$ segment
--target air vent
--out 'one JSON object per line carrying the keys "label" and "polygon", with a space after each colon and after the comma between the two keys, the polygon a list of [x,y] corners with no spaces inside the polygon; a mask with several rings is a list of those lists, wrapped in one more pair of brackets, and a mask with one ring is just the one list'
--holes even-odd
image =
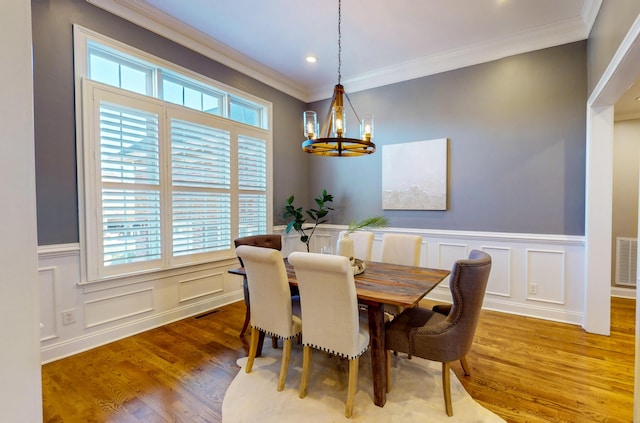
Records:
{"label": "air vent", "polygon": [[637,256],[637,238],[629,238],[617,237],[616,277],[616,285],[629,286],[636,287]]}

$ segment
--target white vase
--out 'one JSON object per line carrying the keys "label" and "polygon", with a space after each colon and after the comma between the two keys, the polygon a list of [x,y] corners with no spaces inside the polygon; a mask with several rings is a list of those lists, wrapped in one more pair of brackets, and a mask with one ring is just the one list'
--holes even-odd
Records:
{"label": "white vase", "polygon": [[352,264],[355,262],[354,257],[354,243],[352,239],[346,233],[342,238],[338,240],[337,247],[337,254],[344,256],[349,258]]}

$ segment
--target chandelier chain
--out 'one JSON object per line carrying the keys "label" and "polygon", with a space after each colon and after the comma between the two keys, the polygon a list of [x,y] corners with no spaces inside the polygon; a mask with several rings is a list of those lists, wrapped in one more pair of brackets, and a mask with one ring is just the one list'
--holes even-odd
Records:
{"label": "chandelier chain", "polygon": [[339,0],[338,17],[338,84],[341,84],[341,0]]}

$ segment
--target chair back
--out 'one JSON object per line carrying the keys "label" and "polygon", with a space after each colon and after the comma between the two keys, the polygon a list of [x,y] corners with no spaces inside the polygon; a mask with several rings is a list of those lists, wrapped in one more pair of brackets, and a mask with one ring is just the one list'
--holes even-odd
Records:
{"label": "chair back", "polygon": [[[236,248],[241,245],[247,245],[259,247],[269,248],[277,250],[282,250],[282,239],[281,235],[277,234],[263,234],[261,235],[257,235],[241,237],[235,239],[234,244]],[[239,257],[240,264],[243,268],[244,266],[242,259]]]}
{"label": "chair back", "polygon": [[287,274],[283,258],[279,250],[268,248],[242,245],[236,248],[236,253],[244,264],[248,284],[251,307],[251,326],[264,332],[285,339],[293,337],[292,308],[292,303]]}
{"label": "chair back", "polygon": [[[468,259],[458,260],[454,263],[450,277],[450,286],[453,302],[451,310],[445,319],[436,325],[430,325],[430,321],[422,328],[429,329],[429,334],[437,333],[441,340],[436,343],[430,342],[421,349],[430,350],[428,355],[433,357],[425,357],[445,362],[458,360],[470,351],[481,311],[491,267],[491,256],[482,251],[472,250]],[[420,334],[421,328],[418,328],[414,339],[416,350],[420,344]]]}
{"label": "chair back", "polygon": [[419,266],[420,260],[420,254],[422,237],[418,235],[400,234],[390,233],[385,233],[383,236],[381,258],[380,262],[402,265],[415,266]]}
{"label": "chair back", "polygon": [[[371,255],[374,238],[374,233],[369,231],[356,231],[347,235],[353,240],[354,246],[354,257],[361,260],[367,261],[371,261]],[[346,231],[341,231],[339,234],[339,239],[342,239],[346,233]]]}
{"label": "chair back", "polygon": [[328,255],[300,252],[294,252],[289,255],[289,262],[295,269],[300,296],[302,319],[304,327],[302,337],[303,344],[350,359],[358,357],[367,349],[369,340],[368,332],[360,332],[359,312],[352,267],[347,257],[336,255]]}

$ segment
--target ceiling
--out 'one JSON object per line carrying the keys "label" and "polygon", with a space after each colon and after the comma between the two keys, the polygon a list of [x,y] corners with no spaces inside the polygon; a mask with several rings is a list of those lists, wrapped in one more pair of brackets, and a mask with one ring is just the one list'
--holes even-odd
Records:
{"label": "ceiling", "polygon": [[[342,4],[341,45],[341,81],[348,92],[353,92],[498,59],[506,56],[586,39],[603,0],[345,0]],[[338,78],[338,0],[235,0],[231,1],[213,0],[86,0],[98,6],[196,50],[304,101],[314,101],[329,97]],[[311,54],[319,58],[316,64],[307,63],[304,58]]]}
{"label": "ceiling", "polygon": [[[586,39],[603,0],[344,0],[341,6],[341,82],[349,93],[489,61],[512,55]],[[338,80],[338,0],[180,0],[86,0],[92,3],[197,51],[306,102],[328,98]],[[615,106],[616,119],[640,118],[640,82],[634,85]],[[312,54],[318,58],[317,63],[306,63],[305,57]]]}

